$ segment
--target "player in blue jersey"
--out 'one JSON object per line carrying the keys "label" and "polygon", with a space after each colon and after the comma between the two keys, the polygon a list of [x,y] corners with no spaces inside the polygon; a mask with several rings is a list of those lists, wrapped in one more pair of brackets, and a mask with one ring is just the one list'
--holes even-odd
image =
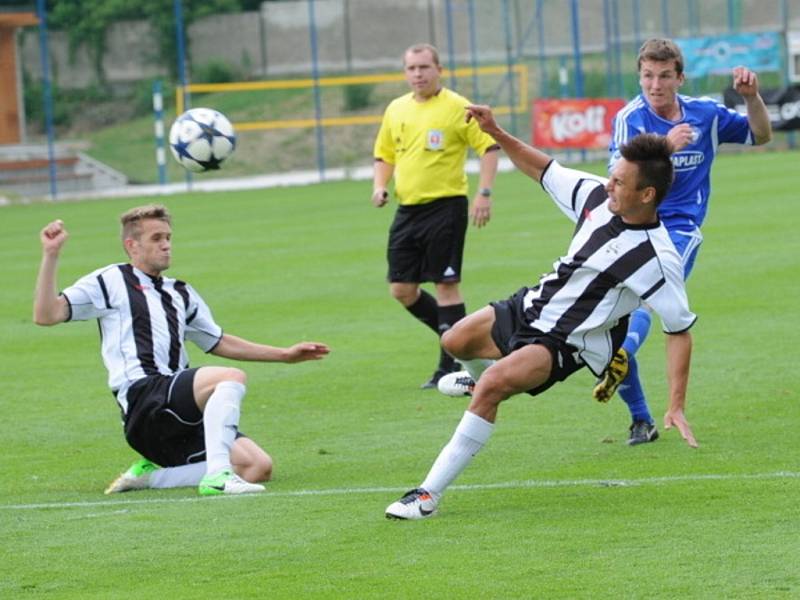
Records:
{"label": "player in blue jersey", "polygon": [[[742,115],[708,98],[694,98],[677,93],[685,81],[682,53],[676,43],[666,39],[650,39],[640,47],[637,62],[641,92],[615,116],[610,152],[609,171],[620,157],[619,148],[641,133],[655,133],[667,136],[674,150],[673,159],[675,178],[669,193],[659,206],[658,213],[683,261],[684,278],[688,278],[703,239],[700,228],[707,214],[710,191],[710,170],[720,144],[729,143],[760,145],[770,141],[772,131],[766,107],[759,93],[758,79],[755,73],[742,66],[733,69],[733,87],[744,99],[748,115]],[[653,441],[658,438],[658,432],[647,405],[639,376],[635,354],[647,336],[651,321],[649,308],[643,307],[633,313],[625,342],[615,355],[593,391],[596,400],[606,403],[618,388],[633,417],[628,444],[633,445]],[[666,416],[665,427],[669,428],[675,424]]]}

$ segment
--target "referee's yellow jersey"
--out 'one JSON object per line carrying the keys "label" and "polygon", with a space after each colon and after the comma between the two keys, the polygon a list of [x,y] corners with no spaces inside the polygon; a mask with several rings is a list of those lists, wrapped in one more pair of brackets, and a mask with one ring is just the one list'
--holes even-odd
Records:
{"label": "referee's yellow jersey", "polygon": [[392,101],[386,109],[374,147],[374,157],[394,166],[395,195],[401,205],[425,204],[438,198],[468,194],[468,184],[464,167],[469,146],[481,157],[488,148],[497,144],[491,137],[480,130],[475,121],[465,122],[465,107],[471,102],[454,92],[443,87],[438,94],[423,102],[417,102],[411,92]]}

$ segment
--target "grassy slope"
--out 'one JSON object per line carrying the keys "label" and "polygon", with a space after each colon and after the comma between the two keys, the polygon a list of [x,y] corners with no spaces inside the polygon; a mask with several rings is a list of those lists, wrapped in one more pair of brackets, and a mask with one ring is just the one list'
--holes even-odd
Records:
{"label": "grassy slope", "polygon": [[[341,183],[302,188],[177,196],[166,199],[176,218],[174,271],[198,287],[227,331],[276,344],[318,338],[331,344],[335,352],[322,363],[298,365],[247,365],[249,389],[241,427],[276,457],[277,476],[265,496],[200,501],[192,490],[146,491],[108,499],[100,494],[105,483],[134,457],[122,438],[114,402],[106,389],[92,322],[44,329],[30,325],[30,301],[39,255],[35,231],[50,218],[63,217],[73,235],[61,263],[61,285],[120,255],[113,221],[137,200],[4,207],[0,243],[6,283],[0,291],[3,469],[7,484],[0,495],[0,520],[5,537],[0,596],[69,598],[310,597],[400,598],[419,592],[432,598],[469,597],[795,597],[800,594],[796,505],[798,494],[798,377],[793,358],[798,341],[798,213],[793,180],[797,154],[752,154],[719,158],[705,244],[690,283],[690,299],[698,315],[689,414],[702,447],[691,452],[673,431],[654,444],[632,449],[624,445],[627,414],[619,400],[603,407],[588,400],[592,378],[584,371],[540,398],[517,397],[503,407],[495,437],[458,481],[459,485],[511,484],[500,488],[455,488],[446,496],[440,516],[425,523],[385,522],[382,508],[421,478],[460,417],[465,404],[416,389],[434,365],[436,350],[431,336],[390,300],[384,284],[384,244],[391,211],[369,208],[367,183]],[[537,278],[563,249],[571,228],[535,185],[516,173],[498,178],[494,221],[487,229],[470,232],[464,289],[472,309]],[[657,329],[641,354],[654,413],[664,405],[663,348]],[[194,364],[223,363],[192,351]],[[627,486],[601,484],[625,479]]]}

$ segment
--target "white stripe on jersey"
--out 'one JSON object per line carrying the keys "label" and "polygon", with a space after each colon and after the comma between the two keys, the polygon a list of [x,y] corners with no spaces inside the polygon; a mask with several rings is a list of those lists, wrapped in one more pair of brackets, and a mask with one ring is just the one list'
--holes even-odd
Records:
{"label": "white stripe on jersey", "polygon": [[554,271],[542,277],[538,285],[527,292],[523,304],[529,326],[545,333],[550,333],[576,347],[580,356],[595,374],[599,374],[611,359],[612,339],[622,339],[627,316],[645,300],[661,317],[665,331],[675,333],[689,329],[697,317],[689,311],[684,284],[682,263],[663,225],[629,226],[609,211],[602,178],[576,170],[564,168],[553,160],[542,177],[542,184],[560,209],[578,223],[567,253],[554,264]]}
{"label": "white stripe on jersey", "polygon": [[218,343],[223,331],[215,322],[207,305],[191,286],[169,277],[153,278],[128,264],[115,264],[97,270],[82,278],[63,292],[70,306],[70,321],[98,319],[101,335],[101,351],[108,374],[108,385],[117,395],[117,400],[123,412],[127,412],[126,392],[132,383],[148,375],[159,374],[169,375],[188,368],[188,358],[183,340],[190,339],[207,353]]}
{"label": "white stripe on jersey", "polygon": [[638,95],[620,110],[615,117],[615,125],[614,130],[615,142],[615,146],[619,147],[628,141],[628,140],[641,132],[637,131],[631,136],[627,119],[628,115],[644,106],[644,100]]}

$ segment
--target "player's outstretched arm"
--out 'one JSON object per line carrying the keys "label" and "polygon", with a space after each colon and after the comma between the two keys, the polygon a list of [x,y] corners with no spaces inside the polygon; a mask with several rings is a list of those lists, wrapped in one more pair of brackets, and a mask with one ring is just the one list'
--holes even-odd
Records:
{"label": "player's outstretched arm", "polygon": [[518,169],[537,181],[541,181],[541,176],[545,169],[552,159],[550,156],[526,144],[501,128],[496,122],[489,106],[481,105],[467,105],[466,110],[466,120],[475,119],[481,129],[494,138]]}
{"label": "player's outstretched arm", "polygon": [[768,112],[765,104],[760,95],[757,74],[743,66],[738,66],[733,69],[733,86],[736,92],[742,96],[745,102],[749,125],[753,133],[755,145],[761,145],[770,141],[772,137],[772,130]]}
{"label": "player's outstretched arm", "polygon": [[235,360],[250,361],[296,363],[311,360],[319,360],[329,353],[330,349],[326,344],[315,342],[301,342],[288,347],[276,347],[252,342],[227,333],[222,336],[217,346],[210,352],[215,355]]}
{"label": "player's outstretched arm", "polygon": [[665,429],[676,427],[689,446],[698,448],[698,444],[684,413],[690,367],[692,343],[691,333],[687,332],[667,336],[667,375],[669,387],[669,405],[664,418]]}
{"label": "player's outstretched arm", "polygon": [[68,233],[64,227],[63,221],[57,220],[45,226],[40,233],[40,239],[42,246],[42,258],[36,284],[33,309],[33,321],[39,325],[53,325],[66,321],[69,315],[68,303],[64,297],[58,295],[56,279],[58,259],[62,248],[68,237]]}

